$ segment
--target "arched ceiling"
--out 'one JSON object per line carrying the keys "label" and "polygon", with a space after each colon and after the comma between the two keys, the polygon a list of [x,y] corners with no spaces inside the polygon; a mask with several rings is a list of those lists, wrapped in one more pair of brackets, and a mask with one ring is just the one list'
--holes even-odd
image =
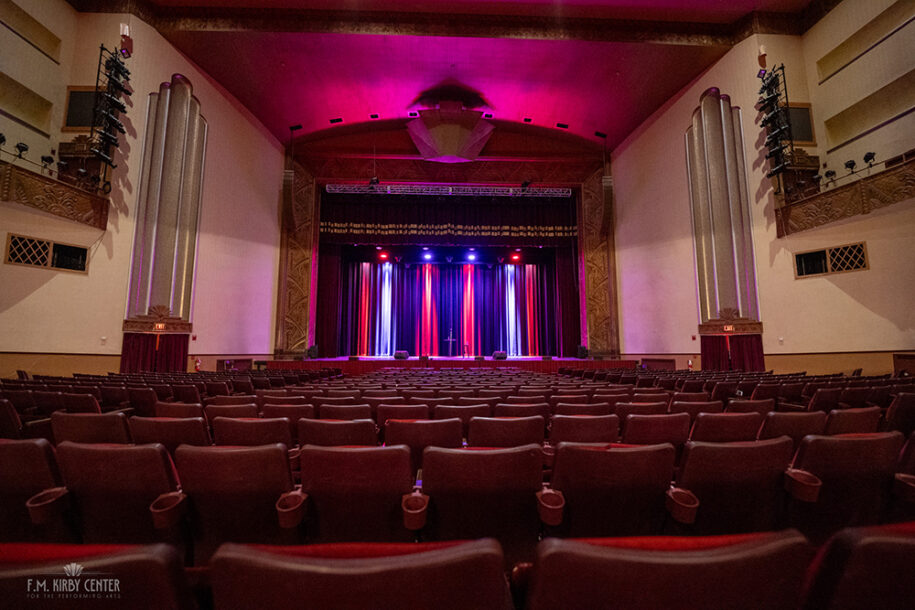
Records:
{"label": "arched ceiling", "polygon": [[131,11],[150,23],[240,101],[281,141],[288,141],[291,125],[303,125],[297,136],[378,120],[404,119],[419,108],[414,103],[420,92],[445,82],[456,82],[478,91],[489,105],[480,109],[499,121],[524,123],[574,134],[613,149],[637,126],[743,37],[755,32],[800,33],[811,20],[828,8],[828,0],[523,0],[132,0],[69,0],[79,11]]}

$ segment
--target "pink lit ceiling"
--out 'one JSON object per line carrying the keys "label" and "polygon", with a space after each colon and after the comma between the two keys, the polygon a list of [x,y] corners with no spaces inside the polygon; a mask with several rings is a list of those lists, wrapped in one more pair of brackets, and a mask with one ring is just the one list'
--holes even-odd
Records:
{"label": "pink lit ceiling", "polygon": [[[168,22],[162,33],[237,98],[281,141],[289,139],[289,125],[303,125],[297,136],[374,120],[407,119],[420,92],[445,82],[458,82],[479,92],[490,105],[481,109],[495,119],[561,130],[613,148],[663,103],[728,51],[730,41],[717,32],[754,11],[795,12],[803,9],[810,0],[520,0],[459,0],[151,0]],[[347,14],[382,22],[381,30],[363,27],[353,34],[332,20],[313,28],[305,18],[305,32],[286,25],[281,15],[311,12],[326,19],[327,11],[344,11],[356,8],[361,12]],[[621,36],[603,36],[602,20],[670,21],[678,32],[673,36],[628,37],[624,23]],[[575,16],[576,30],[566,31],[562,18]],[[508,31],[511,37],[495,37],[494,31]],[[531,19],[539,20],[533,30],[525,30]]]}

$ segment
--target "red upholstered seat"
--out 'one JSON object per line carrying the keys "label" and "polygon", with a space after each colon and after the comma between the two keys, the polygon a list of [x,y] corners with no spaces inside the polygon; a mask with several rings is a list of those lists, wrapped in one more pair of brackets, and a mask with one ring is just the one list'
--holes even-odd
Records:
{"label": "red upholstered seat", "polygon": [[609,415],[613,414],[613,408],[609,402],[595,402],[586,403],[557,403],[553,412],[556,415],[590,415],[594,416]]}
{"label": "red upholstered seat", "polygon": [[63,393],[62,399],[65,409],[68,413],[101,413],[101,409],[97,399],[92,394],[76,393]]}
{"label": "red upholstered seat", "polygon": [[886,422],[885,426],[887,430],[897,430],[907,436],[911,434],[915,429],[915,392],[899,392],[890,404],[886,413]]}
{"label": "red upholstered seat", "polygon": [[566,503],[562,523],[558,531],[569,536],[644,535],[660,533],[665,516],[665,495],[673,475],[676,452],[669,443],[635,447],[607,445],[595,446],[561,442],[557,447],[550,487],[564,493]]}
{"label": "red upholstered seat", "polygon": [[0,439],[0,541],[31,541],[60,538],[65,532],[60,523],[39,527],[32,523],[26,504],[29,498],[45,489],[60,486],[60,478],[53,446],[45,439],[10,440]]}
{"label": "red upholstered seat", "polygon": [[624,434],[627,421],[627,417],[631,414],[642,415],[659,415],[668,413],[668,402],[662,401],[641,403],[633,402],[618,402],[615,406],[614,412],[620,419],[622,431]]}
{"label": "red upholstered seat", "polygon": [[51,424],[55,440],[58,444],[64,441],[69,441],[81,443],[117,443],[124,444],[132,442],[127,421],[127,416],[122,412],[98,413],[70,413],[58,411],[51,414]]}
{"label": "red upholstered seat", "polygon": [[192,384],[173,384],[172,387],[175,401],[183,403],[196,404],[202,404],[202,400],[198,388]]}
{"label": "red upholstered seat", "polygon": [[797,607],[800,600],[805,571],[813,552],[802,535],[792,529],[780,532],[706,538],[679,538],[661,537],[578,541],[549,538],[540,543],[532,572],[527,607],[531,610],[556,610],[586,608],[622,609],[641,608],[676,609],[699,608],[746,608],[778,610]]}
{"label": "red upholstered seat", "polygon": [[258,415],[257,406],[253,403],[247,404],[211,404],[204,407],[205,416],[212,426],[213,419],[218,417],[237,418],[256,418]]}
{"label": "red upholstered seat", "polygon": [[256,395],[211,395],[204,399],[204,405],[208,407],[212,405],[242,405],[257,404],[257,399]]}
{"label": "red upholstered seat", "polygon": [[324,609],[329,608],[421,608],[450,609],[483,608],[495,610],[512,610],[511,599],[503,572],[503,555],[497,541],[484,539],[470,542],[406,544],[330,544],[299,547],[248,547],[232,544],[224,545],[212,559],[212,577],[216,608]]}
{"label": "red upholstered seat", "polygon": [[393,418],[400,419],[428,419],[430,416],[430,410],[429,406],[425,404],[406,405],[382,404],[378,406],[376,414],[376,421],[380,429],[384,430],[386,420]]}
{"label": "red upholstered seat", "polygon": [[698,414],[703,413],[721,413],[723,410],[723,403],[719,400],[715,401],[699,401],[691,402],[675,401],[671,402],[668,411],[671,413],[685,413],[689,414],[692,423]]}
{"label": "red upholstered seat", "polygon": [[690,424],[690,419],[688,413],[676,413],[672,414],[648,415],[628,415],[622,438],[623,442],[628,444],[649,445],[661,443],[670,443],[679,451],[688,439]]}
{"label": "red upholstered seat", "polygon": [[63,482],[69,492],[70,502],[84,542],[149,542],[162,541],[169,533],[156,530],[149,507],[159,495],[177,491],[177,480],[172,462],[164,446],[159,444],[129,446],[93,445],[64,442],[57,446],[57,455]]}
{"label": "red upholstered seat", "polygon": [[[184,578],[179,552],[173,547],[163,544],[140,546],[121,545],[45,544],[0,544],[0,597],[7,608],[63,608],[96,607],[193,609],[195,605]],[[80,589],[72,594],[52,591],[56,579],[76,582]],[[64,565],[75,565],[81,568],[81,576],[74,578],[66,577]],[[37,580],[44,580],[49,592],[29,591],[29,584],[37,588]]]}
{"label": "red upholstered seat", "polygon": [[276,444],[253,447],[198,447],[183,445],[176,450],[175,461],[183,492],[187,494],[194,539],[194,562],[198,565],[204,564],[219,545],[226,541],[280,544],[292,544],[302,541],[301,530],[295,523],[287,523],[288,527],[281,527],[276,506],[288,492],[293,492],[293,484],[285,445]]}
{"label": "red upholstered seat", "polygon": [[200,404],[194,403],[168,402],[156,402],[154,408],[155,417],[164,418],[205,418],[204,407]]}
{"label": "red upholstered seat", "polygon": [[373,446],[378,444],[378,438],[376,424],[370,419],[342,420],[324,420],[300,419],[297,425],[298,431],[297,437],[301,445],[337,446],[346,445],[364,445]]}
{"label": "red upholstered seat", "polygon": [[881,417],[881,408],[875,407],[839,409],[830,411],[827,417],[826,426],[824,434],[829,435],[856,433],[866,433],[877,432]]}
{"label": "red upholstered seat", "polygon": [[768,412],[758,433],[758,439],[776,438],[780,436],[789,436],[793,441],[795,450],[803,438],[809,434],[820,435],[824,433],[826,421],[826,414],[820,411],[814,412],[796,413]]}
{"label": "red upholstered seat", "polygon": [[53,437],[50,419],[30,417],[23,422],[11,402],[5,399],[0,399],[0,439],[43,438],[53,441]]}
{"label": "red upholstered seat", "polygon": [[456,418],[451,419],[421,420],[387,419],[385,423],[385,444],[390,445],[405,445],[409,447],[411,452],[411,468],[414,473],[422,466],[422,454],[425,447],[430,446],[457,448],[462,447],[463,435],[463,427],[460,419]]}
{"label": "red upholstered seat", "polygon": [[690,528],[697,533],[716,534],[771,530],[781,527],[783,520],[782,508],[784,501],[784,476],[793,455],[793,443],[787,436],[763,441],[710,443],[690,441],[685,446],[676,485],[693,493],[699,500],[695,523]]}
{"label": "red upholstered seat", "polygon": [[490,417],[492,414],[492,406],[485,403],[480,404],[458,405],[446,404],[433,406],[433,419],[444,419],[457,418],[461,420],[462,424],[462,437],[466,438],[469,433],[469,426],[470,420],[474,417]]}
{"label": "red upholstered seat", "polygon": [[261,412],[262,417],[267,418],[287,418],[290,424],[290,432],[294,441],[298,444],[297,429],[298,420],[303,418],[312,419],[315,417],[315,408],[309,404],[296,405],[288,404],[268,404],[263,405]]}
{"label": "red upholstered seat", "polygon": [[130,403],[130,407],[134,409],[134,414],[146,417],[151,417],[156,415],[155,406],[159,400],[154,390],[145,386],[143,387],[128,387],[128,392]]}
{"label": "red upholstered seat", "polygon": [[425,450],[423,460],[423,492],[429,496],[428,522],[423,532],[424,539],[441,540],[493,537],[500,541],[510,564],[522,559],[530,560],[539,530],[539,522],[536,493],[541,489],[542,471],[542,455],[539,445],[531,444],[513,448],[470,450],[429,447]]}
{"label": "red upholstered seat", "polygon": [[549,418],[551,409],[549,404],[544,402],[540,403],[529,402],[527,403],[497,403],[493,410],[494,417],[528,417],[538,415],[544,418],[546,422]]}
{"label": "red upholstered seat", "polygon": [[619,437],[619,421],[616,415],[554,415],[550,421],[550,442],[555,445],[561,442],[600,442],[609,443],[616,442]]}
{"label": "red upholstered seat", "polygon": [[149,418],[136,416],[129,419],[130,434],[136,444],[160,443],[165,446],[170,455],[174,455],[175,449],[182,444],[201,446],[210,446],[212,442],[206,421],[203,417],[176,418],[168,417],[161,417]]}
{"label": "red upholstered seat", "polygon": [[815,568],[806,591],[805,610],[828,608],[834,610],[848,610],[862,608],[911,608],[915,599],[915,580],[912,576],[912,567],[915,563],[915,522],[869,527],[848,528],[834,535],[820,550],[813,564]]}
{"label": "red upholstered seat", "polygon": [[764,417],[770,412],[775,411],[775,398],[768,399],[753,400],[745,399],[732,399],[728,402],[726,411],[730,413],[736,413],[755,412]]}
{"label": "red upholstered seat", "polygon": [[544,437],[544,418],[538,415],[529,417],[514,417],[496,418],[474,417],[470,420],[468,440],[468,445],[483,447],[515,447],[532,443],[542,444]]}
{"label": "red upholstered seat", "polygon": [[754,411],[747,413],[699,413],[697,416],[690,432],[690,440],[706,442],[720,442],[751,441],[756,439],[762,422],[762,416]]}
{"label": "red upholstered seat", "polygon": [[318,416],[322,419],[350,420],[363,419],[372,419],[372,413],[371,406],[367,404],[328,404],[322,402],[318,407]]}
{"label": "red upholstered seat", "polygon": [[410,449],[404,445],[381,447],[322,447],[307,445],[301,450],[301,471],[302,489],[308,496],[306,527],[308,538],[313,541],[408,541],[413,539],[413,533],[404,526],[401,508],[402,495],[411,493],[415,473],[410,464]]}
{"label": "red upholstered seat", "polygon": [[241,418],[217,417],[212,420],[214,443],[220,445],[254,446],[281,443],[288,449],[294,448],[289,420],[282,418]]}

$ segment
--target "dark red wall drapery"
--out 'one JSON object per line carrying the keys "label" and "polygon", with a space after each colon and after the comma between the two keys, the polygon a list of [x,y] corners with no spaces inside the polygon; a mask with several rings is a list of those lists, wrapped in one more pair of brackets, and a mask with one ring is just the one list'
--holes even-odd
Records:
{"label": "dark red wall drapery", "polygon": [[120,369],[120,373],[149,372],[183,372],[187,370],[188,347],[189,335],[181,334],[124,333],[123,340]]}
{"label": "dark red wall drapery", "polygon": [[765,371],[764,355],[761,335],[756,334],[736,335],[730,337],[730,346],[731,366],[733,370],[752,371]]}
{"label": "dark red wall drapery", "polygon": [[341,285],[342,259],[340,246],[333,244],[322,244],[320,248],[318,267],[318,284],[316,309],[317,315],[315,327],[315,343],[318,347],[318,355],[322,358],[339,356],[339,339],[341,327],[340,308],[342,301]]}
{"label": "dark red wall drapery", "polygon": [[703,335],[701,338],[701,366],[702,370],[730,370],[727,337],[722,335]]}

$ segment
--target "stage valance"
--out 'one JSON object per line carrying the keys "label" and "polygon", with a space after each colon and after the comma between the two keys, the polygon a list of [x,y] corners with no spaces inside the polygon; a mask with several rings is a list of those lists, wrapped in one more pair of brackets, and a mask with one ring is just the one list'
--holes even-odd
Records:
{"label": "stage valance", "polygon": [[324,192],[321,201],[321,239],[323,243],[418,244],[495,245],[518,246],[567,246],[577,235],[577,222],[574,197],[531,198],[335,194]]}

